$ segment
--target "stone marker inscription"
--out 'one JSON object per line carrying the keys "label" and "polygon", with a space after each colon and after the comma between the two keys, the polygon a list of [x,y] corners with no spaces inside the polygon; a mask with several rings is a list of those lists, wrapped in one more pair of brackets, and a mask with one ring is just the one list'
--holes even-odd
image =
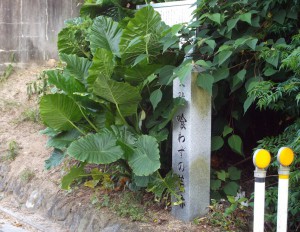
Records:
{"label": "stone marker inscription", "polygon": [[[211,131],[211,97],[207,92],[199,88],[196,82],[199,71],[195,70],[187,76],[183,82],[180,82],[178,78],[173,81],[173,98],[181,97],[186,100],[186,104],[175,116],[173,120],[172,166],[173,170],[179,177],[181,181],[180,184],[186,189],[181,194],[183,203],[177,206],[172,206],[172,212],[175,217],[185,221],[189,221],[200,215],[204,215],[208,209],[210,199],[209,195],[210,189],[210,165]],[[163,21],[170,26],[180,23],[190,22],[192,19],[192,13],[196,8],[196,1],[177,1],[155,4],[151,4],[154,9],[160,13]],[[144,6],[137,6],[138,9]]]}

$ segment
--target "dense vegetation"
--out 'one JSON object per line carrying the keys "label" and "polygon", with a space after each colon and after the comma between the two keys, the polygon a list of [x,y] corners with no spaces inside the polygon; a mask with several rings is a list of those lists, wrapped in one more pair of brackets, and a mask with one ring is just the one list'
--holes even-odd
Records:
{"label": "dense vegetation", "polygon": [[[79,161],[62,180],[62,188],[69,189],[74,180],[85,178],[85,185],[94,187],[99,184],[111,186],[112,180],[124,177],[129,178],[128,186],[134,190],[146,187],[160,198],[165,194],[173,194],[180,203],[181,199],[176,192],[179,180],[170,170],[171,162],[171,138],[170,123],[177,109],[185,103],[182,98],[172,99],[172,82],[175,77],[183,78],[196,64],[205,70],[198,77],[197,85],[211,93],[213,101],[213,115],[212,148],[213,153],[212,196],[216,199],[236,194],[239,188],[240,171],[231,165],[242,163],[243,167],[250,172],[242,174],[251,179],[253,168],[250,158],[255,147],[262,147],[269,150],[275,156],[280,146],[289,146],[299,153],[300,147],[299,91],[300,81],[300,52],[299,15],[300,5],[299,1],[270,0],[262,1],[252,0],[230,1],[204,0],[199,3],[195,15],[196,20],[189,25],[165,26],[160,17],[149,5],[135,12],[136,1],[106,1],[86,0],[81,9],[81,17],[68,20],[64,29],[59,33],[58,46],[61,61],[67,64],[62,69],[47,71],[48,81],[52,87],[51,94],[42,97],[40,105],[41,118],[48,127],[44,132],[51,137],[47,145],[55,148],[53,154],[46,162],[46,167],[50,168],[59,164],[67,155]],[[300,196],[299,183],[299,157],[292,166],[290,211],[290,230],[296,230],[300,226],[299,209]],[[270,187],[268,193],[269,222],[272,227],[276,210],[276,187]],[[109,175],[97,167],[87,174],[84,167],[87,163],[113,165],[113,175]],[[193,48],[194,54],[188,59],[184,60],[185,54]],[[184,37],[186,42],[180,49],[178,46],[180,37]],[[269,185],[274,186],[276,179],[269,178]],[[276,162],[271,166],[271,172],[276,173]],[[233,201],[232,211],[238,205]],[[218,159],[224,162],[213,162]]]}

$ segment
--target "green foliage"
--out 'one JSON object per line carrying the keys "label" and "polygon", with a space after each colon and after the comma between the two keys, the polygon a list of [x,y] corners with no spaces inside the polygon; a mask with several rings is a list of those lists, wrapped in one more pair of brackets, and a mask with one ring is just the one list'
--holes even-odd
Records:
{"label": "green foliage", "polygon": [[228,171],[223,170],[217,171],[212,170],[211,185],[211,194],[213,199],[215,199],[219,200],[222,198],[231,197],[231,196],[235,197],[237,194],[239,190],[239,185],[238,181],[240,180],[241,176],[241,170],[240,170],[235,167],[230,167],[226,170]]}
{"label": "green foliage", "polygon": [[[215,227],[219,227],[223,231],[245,231],[249,230],[249,223],[247,220],[248,216],[247,209],[242,203],[248,200],[245,198],[240,198],[236,200],[233,196],[227,201],[217,201],[214,199],[212,200],[212,204],[210,207],[210,211],[207,217],[207,223]],[[201,219],[198,220],[201,222]]]}
{"label": "green foliage", "polygon": [[2,161],[13,161],[17,156],[19,152],[20,147],[18,143],[14,140],[10,140],[12,141],[9,141],[7,150],[6,151],[4,156],[2,157],[1,158]]}
{"label": "green foliage", "polygon": [[[44,164],[47,169],[58,166],[67,155],[80,162],[78,166],[72,167],[62,180],[62,188],[68,190],[75,181],[85,181],[86,186],[94,188],[98,185],[109,185],[109,178],[98,179],[103,174],[88,173],[84,168],[85,164],[105,165],[110,164],[122,167],[113,171],[114,176],[128,176],[131,189],[138,189],[151,186],[150,190],[156,193],[158,198],[167,197],[174,194],[181,201],[181,196],[177,194],[179,183],[174,174],[169,174],[163,179],[157,171],[162,167],[169,170],[162,161],[170,155],[169,142],[169,133],[170,123],[178,108],[186,102],[181,98],[173,99],[170,83],[174,78],[175,64],[180,64],[183,59],[183,53],[172,47],[178,44],[180,38],[176,35],[183,26],[177,25],[172,28],[165,25],[161,20],[160,15],[149,6],[140,9],[135,14],[120,3],[108,1],[86,1],[81,10],[81,17],[67,21],[67,26],[59,33],[58,44],[60,58],[64,65],[62,69],[45,71],[52,89],[50,94],[43,96],[40,101],[40,112],[42,120],[49,128],[43,132],[50,137],[46,145],[55,149],[51,156]],[[113,16],[114,7],[119,8],[118,17]],[[161,71],[170,73],[167,77],[161,75]],[[178,71],[181,76],[185,69]],[[166,78],[162,83],[160,78]],[[154,181],[158,186],[152,186]],[[123,18],[130,15],[132,18]]]}
{"label": "green foliage", "polygon": [[[299,152],[299,98],[299,47],[300,43],[299,26],[299,16],[300,6],[298,0],[290,1],[272,0],[262,1],[252,0],[234,1],[204,0],[199,3],[196,14],[199,20],[194,25],[199,28],[195,43],[193,57],[195,61],[204,71],[199,74],[197,84],[212,94],[213,101],[212,148],[216,156],[226,156],[226,160],[232,160],[239,159],[231,154],[230,150],[237,154],[247,156],[252,155],[252,149],[258,141],[258,147],[268,149],[272,154],[276,154],[281,146],[287,146],[293,148],[296,154]],[[299,214],[299,209],[296,198],[299,202],[298,185],[299,170],[297,170],[300,159],[296,158],[295,164],[292,165],[291,186],[291,200],[289,210],[290,214],[289,229],[293,231],[299,230],[299,219],[295,215]],[[229,185],[224,191],[233,190],[228,172],[220,170],[212,175],[212,193],[224,186],[226,179]],[[267,196],[269,209],[268,214],[274,219],[276,210],[275,189],[270,189],[271,194]],[[270,174],[277,174],[276,163],[272,163]],[[270,223],[270,227],[275,228],[273,219]],[[271,180],[270,186],[276,183]]]}

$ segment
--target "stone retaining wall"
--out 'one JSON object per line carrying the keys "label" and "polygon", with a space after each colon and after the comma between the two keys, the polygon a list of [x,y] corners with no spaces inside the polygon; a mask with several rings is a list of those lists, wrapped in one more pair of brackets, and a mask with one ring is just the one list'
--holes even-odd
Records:
{"label": "stone retaining wall", "polygon": [[14,57],[14,63],[21,65],[32,62],[39,63],[49,59],[57,57],[57,47],[56,45],[58,33],[64,25],[64,20],[77,16],[82,0],[4,0],[0,0],[0,71],[5,68],[7,64],[12,62],[12,58]]}

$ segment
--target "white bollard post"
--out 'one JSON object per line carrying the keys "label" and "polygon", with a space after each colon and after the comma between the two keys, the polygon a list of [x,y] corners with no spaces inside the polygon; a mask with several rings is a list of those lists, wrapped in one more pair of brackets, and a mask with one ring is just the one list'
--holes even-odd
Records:
{"label": "white bollard post", "polygon": [[279,174],[278,193],[277,219],[277,232],[285,232],[287,231],[287,227],[288,205],[288,197],[289,177],[290,169],[289,167],[293,161],[294,159],[294,153],[290,148],[286,147],[282,147],[278,152],[277,157],[277,159],[280,165],[278,173]]}
{"label": "white bollard post", "polygon": [[253,162],[256,168],[254,172],[255,181],[254,196],[254,215],[253,228],[253,232],[264,232],[264,219],[265,197],[265,184],[266,170],[265,170],[269,165],[271,160],[271,156],[269,152],[267,150],[263,149],[259,149],[254,153],[253,158]]}

